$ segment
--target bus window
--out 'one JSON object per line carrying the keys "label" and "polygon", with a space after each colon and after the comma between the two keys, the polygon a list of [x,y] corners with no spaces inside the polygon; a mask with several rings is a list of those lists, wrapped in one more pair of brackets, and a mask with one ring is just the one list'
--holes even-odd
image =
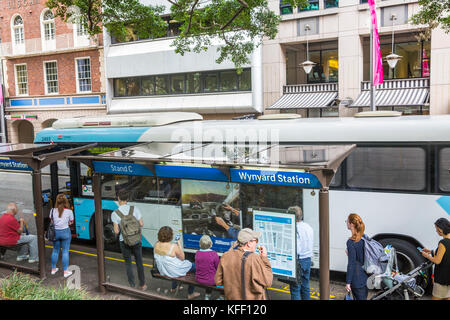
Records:
{"label": "bus window", "polygon": [[417,191],[425,190],[426,185],[426,153],[424,149],[416,147],[357,147],[347,159],[347,186],[354,188]]}
{"label": "bus window", "polygon": [[[101,183],[102,197],[103,198],[116,200],[118,192],[123,189],[129,190],[131,185],[130,180],[131,180],[130,176],[122,175],[113,175],[107,174],[109,175],[102,175]],[[92,178],[88,178],[88,180],[92,180]]]}
{"label": "bus window", "polygon": [[446,192],[450,191],[450,176],[449,172],[450,166],[450,148],[442,148],[439,154],[439,189],[442,191],[446,191]]}
{"label": "bus window", "polygon": [[181,180],[179,179],[163,178],[159,178],[159,187],[160,203],[165,204],[179,205],[181,196]]}
{"label": "bus window", "polygon": [[89,167],[82,163],[80,163],[80,170],[81,190],[81,195],[84,196],[89,196],[93,197],[94,196],[93,187],[93,182],[91,169]]}
{"label": "bus window", "polygon": [[137,176],[133,176],[134,180],[135,180],[130,188],[131,196],[131,201],[143,201],[153,203],[158,203],[159,199],[158,191],[157,178],[153,177]]}
{"label": "bus window", "polygon": [[331,187],[340,187],[342,183],[342,166],[340,166],[337,171],[330,184]]}

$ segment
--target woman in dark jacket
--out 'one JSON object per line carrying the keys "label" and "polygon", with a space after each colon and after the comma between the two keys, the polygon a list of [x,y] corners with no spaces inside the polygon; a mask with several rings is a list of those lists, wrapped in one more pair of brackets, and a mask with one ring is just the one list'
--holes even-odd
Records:
{"label": "woman in dark jacket", "polygon": [[348,216],[347,222],[347,228],[352,231],[352,235],[347,242],[347,249],[348,261],[346,279],[346,287],[347,291],[352,292],[355,300],[367,300],[368,293],[367,282],[368,277],[362,267],[364,262],[364,241],[360,241],[364,234],[365,226],[359,215],[353,213]]}
{"label": "woman in dark jacket", "polygon": [[426,249],[422,249],[422,255],[435,264],[432,298],[434,300],[450,300],[450,222],[445,218],[440,218],[435,223],[436,232],[443,238],[439,243],[437,249],[433,251]]}

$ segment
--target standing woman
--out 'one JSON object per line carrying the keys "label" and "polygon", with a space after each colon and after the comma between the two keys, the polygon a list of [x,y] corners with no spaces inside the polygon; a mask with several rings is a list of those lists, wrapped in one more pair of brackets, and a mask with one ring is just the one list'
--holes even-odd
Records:
{"label": "standing woman", "polygon": [[436,232],[443,238],[439,243],[437,250],[422,249],[422,255],[435,264],[434,273],[434,279],[432,295],[432,300],[450,300],[450,222],[445,218],[440,218],[435,223]]}
{"label": "standing woman", "polygon": [[347,249],[348,261],[346,279],[346,288],[348,292],[352,291],[355,300],[367,300],[368,293],[367,282],[368,277],[362,267],[364,263],[364,240],[361,240],[365,230],[365,226],[360,216],[354,213],[351,213],[346,221],[347,227],[351,231],[352,235],[347,242]]}
{"label": "standing woman", "polygon": [[52,268],[51,273],[53,275],[60,269],[56,268],[57,261],[58,263],[60,249],[62,248],[62,264],[65,278],[71,275],[73,272],[68,271],[69,259],[69,250],[71,239],[71,232],[69,227],[74,221],[74,217],[68,201],[64,194],[58,194],[56,198],[55,208],[51,210],[50,217],[55,226],[56,240],[55,239],[51,259]]}

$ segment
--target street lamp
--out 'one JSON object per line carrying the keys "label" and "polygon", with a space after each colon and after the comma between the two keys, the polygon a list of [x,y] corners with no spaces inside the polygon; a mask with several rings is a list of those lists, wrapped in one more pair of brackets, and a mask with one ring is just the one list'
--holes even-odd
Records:
{"label": "street lamp", "polygon": [[388,63],[389,67],[392,69],[394,69],[399,60],[403,57],[394,53],[394,20],[396,20],[397,19],[395,14],[393,14],[391,15],[392,25],[392,49],[391,54],[387,55],[385,59]]}
{"label": "street lamp", "polygon": [[307,57],[306,61],[300,64],[303,68],[307,75],[308,74],[311,72],[311,71],[314,65],[316,65],[317,64],[309,60],[309,50],[308,33],[309,29],[310,31],[310,27],[307,23],[307,25],[305,25],[306,36],[307,44]]}

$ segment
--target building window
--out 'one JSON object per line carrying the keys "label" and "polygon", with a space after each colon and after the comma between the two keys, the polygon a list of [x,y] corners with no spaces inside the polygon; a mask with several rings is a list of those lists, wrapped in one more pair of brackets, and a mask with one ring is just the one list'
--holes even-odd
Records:
{"label": "building window", "polygon": [[213,71],[207,72],[200,72],[181,74],[160,75],[140,77],[119,78],[113,79],[114,87],[114,97],[142,96],[178,94],[192,94],[216,92],[251,91],[251,69],[244,69],[242,73],[238,75],[236,70]]}
{"label": "building window", "polygon": [[24,44],[24,25],[23,20],[21,16],[16,16],[14,19],[13,27],[14,31],[14,41],[16,45],[20,44]]}
{"label": "building window", "polygon": [[[429,40],[420,42],[415,41],[411,42],[395,43],[394,49],[395,53],[403,57],[400,61],[399,61],[394,69],[390,68],[387,62],[383,61],[383,73],[384,79],[400,79],[411,78],[430,77],[430,58],[431,48]],[[392,52],[392,44],[381,44],[381,54],[384,58]]]}
{"label": "building window", "polygon": [[315,10],[319,10],[319,0],[309,0],[309,5],[303,8],[298,7],[298,12],[309,11]]}
{"label": "building window", "polygon": [[76,69],[77,81],[77,92],[91,92],[92,90],[91,77],[90,58],[79,58],[81,59],[76,59],[76,63],[77,71]]}
{"label": "building window", "polygon": [[87,29],[83,23],[79,22],[76,26],[77,34],[78,37],[83,37],[88,35]]}
{"label": "building window", "polygon": [[58,93],[58,82],[57,67],[57,63],[56,61],[52,61],[50,62],[44,62],[45,72],[45,73],[46,94],[53,94]]}
{"label": "building window", "polygon": [[44,37],[45,41],[54,40],[55,38],[55,30],[54,17],[53,13],[49,10],[48,10],[44,13],[43,17]]}
{"label": "building window", "polygon": [[21,65],[15,65],[16,81],[16,91],[17,95],[27,95],[28,93],[28,82],[27,71],[27,67],[26,63]]}
{"label": "building window", "polygon": [[311,72],[307,76],[307,82],[310,83],[336,82],[338,81],[338,53],[337,49],[332,50],[325,50],[311,51],[309,55],[310,61],[317,63],[313,68]]}
{"label": "building window", "polygon": [[324,5],[325,9],[330,8],[334,8],[339,7],[339,1],[337,0],[324,0]]}
{"label": "building window", "polygon": [[287,14],[291,14],[293,13],[293,9],[291,5],[292,4],[287,3],[283,3],[284,0],[280,0],[280,14],[282,15]]}

